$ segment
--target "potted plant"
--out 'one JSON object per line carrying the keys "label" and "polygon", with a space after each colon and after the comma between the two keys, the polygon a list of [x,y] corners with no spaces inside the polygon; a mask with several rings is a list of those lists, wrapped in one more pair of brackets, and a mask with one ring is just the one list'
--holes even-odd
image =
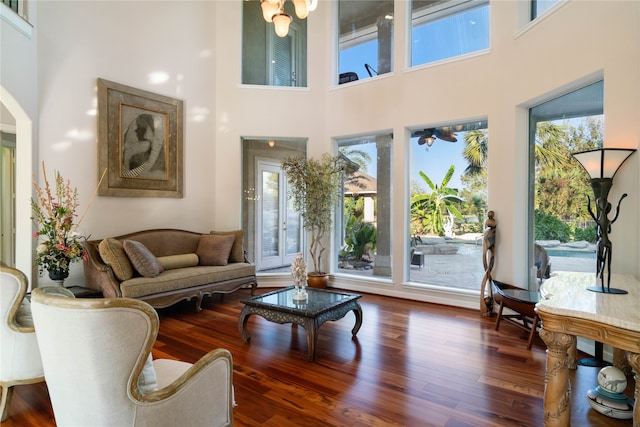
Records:
{"label": "potted plant", "polygon": [[322,266],[322,257],[326,249],[323,239],[331,228],[334,210],[342,195],[343,181],[344,176],[352,174],[358,169],[357,165],[344,156],[340,155],[332,156],[325,153],[320,160],[307,158],[303,156],[289,157],[283,160],[281,166],[289,182],[289,190],[288,194],[292,201],[295,209],[301,214],[304,229],[310,233],[309,255],[313,264],[313,270],[308,273],[308,282],[310,287],[326,287],[328,276]]}
{"label": "potted plant", "polygon": [[33,233],[33,237],[42,238],[37,245],[34,261],[40,275],[47,271],[51,279],[60,284],[68,277],[70,264],[80,260],[87,256],[81,242],[81,238],[76,231],[79,223],[73,224],[77,216],[76,211],[79,205],[77,189],[72,188],[69,181],[65,181],[59,172],[55,171],[55,188],[51,187],[46,175],[43,162],[44,188],[38,187],[34,181],[34,188],[38,197],[31,200],[33,214],[32,218],[38,230]]}

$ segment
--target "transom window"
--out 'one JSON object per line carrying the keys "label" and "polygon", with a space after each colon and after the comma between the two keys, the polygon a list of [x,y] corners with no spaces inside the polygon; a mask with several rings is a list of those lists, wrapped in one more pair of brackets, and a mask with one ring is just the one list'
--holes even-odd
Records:
{"label": "transom window", "polygon": [[531,0],[531,20],[535,19],[543,13],[560,1],[558,0]]}
{"label": "transom window", "polygon": [[339,23],[339,44],[338,48],[339,56],[338,63],[339,72],[338,83],[341,84],[364,79],[391,72],[393,68],[393,17],[394,4],[393,0],[364,0],[360,1],[346,0],[340,0],[338,5]]}
{"label": "transom window", "polygon": [[423,1],[413,0],[411,6],[411,19],[412,23],[411,42],[411,67],[462,55],[489,48],[489,1],[467,0]]}

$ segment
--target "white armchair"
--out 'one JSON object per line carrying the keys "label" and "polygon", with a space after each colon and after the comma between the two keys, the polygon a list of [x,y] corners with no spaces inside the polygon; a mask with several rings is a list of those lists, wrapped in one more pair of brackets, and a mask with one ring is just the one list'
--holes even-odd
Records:
{"label": "white armchair", "polygon": [[0,406],[1,420],[6,420],[14,386],[24,384],[36,383],[45,380],[39,351],[30,311],[29,301],[24,298],[27,292],[28,284],[27,278],[21,271],[5,266],[0,266],[0,313],[2,324],[0,328],[0,382],[2,393]]}
{"label": "white armchair", "polygon": [[151,363],[151,351],[158,332],[159,320],[156,311],[145,302],[126,298],[88,299],[74,299],[48,293],[52,288],[38,288],[32,292],[32,310],[43,362],[45,374],[57,426],[224,426],[233,425],[232,356],[226,349],[216,349],[205,355],[193,365],[173,360],[155,360]]}

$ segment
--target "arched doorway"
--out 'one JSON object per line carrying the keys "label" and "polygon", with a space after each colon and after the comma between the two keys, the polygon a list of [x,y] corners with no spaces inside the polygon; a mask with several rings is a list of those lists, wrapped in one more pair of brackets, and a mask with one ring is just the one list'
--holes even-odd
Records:
{"label": "arched doorway", "polygon": [[[31,283],[32,273],[32,237],[31,211],[32,177],[33,173],[32,160],[32,120],[17,101],[4,87],[0,86],[0,106],[3,112],[0,124],[0,130],[15,134],[15,161],[13,166],[15,195],[12,201],[14,205],[13,214],[15,225],[13,235],[6,237],[12,239],[9,246],[13,248],[14,258],[14,267],[24,272]],[[2,200],[3,205],[6,200]]]}

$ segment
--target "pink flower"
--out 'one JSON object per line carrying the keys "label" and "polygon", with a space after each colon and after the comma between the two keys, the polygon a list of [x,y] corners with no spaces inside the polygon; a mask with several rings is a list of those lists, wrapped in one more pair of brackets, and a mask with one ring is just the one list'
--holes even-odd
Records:
{"label": "pink flower", "polygon": [[35,238],[39,236],[39,232],[34,232],[32,235],[33,238]]}

